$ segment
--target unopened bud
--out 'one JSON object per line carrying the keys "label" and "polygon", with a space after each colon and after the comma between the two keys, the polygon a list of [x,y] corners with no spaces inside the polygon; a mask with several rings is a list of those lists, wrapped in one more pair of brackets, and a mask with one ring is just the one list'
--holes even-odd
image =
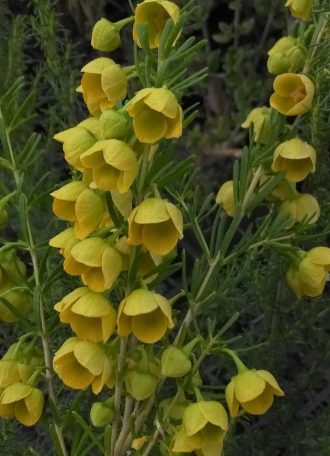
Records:
{"label": "unopened bud", "polygon": [[130,133],[130,129],[126,115],[113,109],[108,109],[102,113],[99,119],[100,134],[103,139],[118,139],[122,138],[126,136]]}
{"label": "unopened bud", "polygon": [[184,351],[174,346],[170,346],[163,351],[161,358],[161,374],[166,377],[176,378],[185,376],[191,369],[192,365],[190,360]]}
{"label": "unopened bud", "polygon": [[95,23],[92,33],[91,44],[94,49],[105,52],[111,52],[115,50],[119,47],[121,43],[120,34],[118,29],[115,24],[111,22],[104,18]]}

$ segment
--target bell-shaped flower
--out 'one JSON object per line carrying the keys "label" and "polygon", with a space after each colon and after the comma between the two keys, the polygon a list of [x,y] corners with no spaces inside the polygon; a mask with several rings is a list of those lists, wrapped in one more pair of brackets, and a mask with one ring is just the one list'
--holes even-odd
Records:
{"label": "bell-shaped flower", "polygon": [[311,14],[313,2],[312,0],[287,0],[285,4],[285,6],[289,8],[292,15],[293,16],[300,19],[304,20],[308,20]]}
{"label": "bell-shaped flower", "polygon": [[81,241],[76,237],[75,233],[74,228],[68,228],[61,232],[49,240],[49,245],[55,248],[58,248],[61,255],[63,255],[64,259],[63,267],[65,271],[70,274],[71,267],[71,263],[74,261],[71,254],[71,250],[73,246]]}
{"label": "bell-shaped flower", "polygon": [[111,59],[104,57],[100,57],[90,62],[82,68],[83,75],[81,82],[81,88],[77,89],[82,91],[84,100],[90,113],[94,116],[98,116],[106,109],[114,107],[117,103],[125,98],[127,93],[127,76],[125,70]]}
{"label": "bell-shaped flower", "polygon": [[129,296],[121,301],[118,311],[118,334],[121,336],[126,336],[133,333],[136,338],[142,342],[149,344],[159,341],[165,334],[168,328],[173,328],[171,304],[168,300],[159,294],[145,289],[136,289]]}
{"label": "bell-shaped flower", "polygon": [[263,370],[254,370],[244,369],[231,379],[231,381],[227,386],[225,392],[226,399],[229,410],[232,417],[237,417],[240,406],[247,412],[253,415],[264,415],[272,405],[274,396],[284,396],[284,392],[282,391],[273,375],[267,371]]}
{"label": "bell-shaped flower", "polygon": [[80,171],[85,171],[80,160],[80,157],[82,153],[92,147],[97,140],[96,136],[87,128],[79,124],[77,126],[68,129],[55,134],[53,138],[57,141],[63,143],[64,158],[69,164]]}
{"label": "bell-shaped flower", "polygon": [[306,142],[297,137],[282,143],[275,149],[272,164],[272,170],[275,172],[285,171],[285,177],[288,181],[295,182],[299,182],[305,179],[309,173],[315,173],[316,157],[316,152],[314,148]]}
{"label": "bell-shaped flower", "polygon": [[71,262],[66,264],[66,270],[69,275],[81,275],[83,283],[93,291],[100,292],[110,289],[122,270],[122,260],[120,254],[104,240],[98,237],[93,237],[82,240],[71,248]]}
{"label": "bell-shaped flower", "polygon": [[311,297],[315,297],[322,294],[327,280],[330,269],[330,248],[326,247],[315,247],[307,252],[301,251],[299,253],[299,259],[296,264],[293,264],[286,273],[286,281],[297,297],[307,296]]}
{"label": "bell-shaped flower", "polygon": [[158,142],[163,138],[179,138],[182,134],[182,124],[183,116],[182,109],[178,103],[174,94],[169,90],[165,88],[146,88],[139,91],[127,106],[127,112],[133,119],[133,125],[136,136],[141,143],[153,144]]}
{"label": "bell-shaped flower", "polygon": [[279,212],[289,215],[294,223],[298,223],[307,218],[309,224],[313,224],[319,219],[320,213],[320,208],[318,202],[315,197],[310,194],[298,194],[295,198],[288,200],[282,202],[279,207]]}
{"label": "bell-shaped flower", "polygon": [[95,191],[90,188],[80,181],[72,181],[50,194],[54,197],[53,206],[53,211],[56,216],[64,220],[74,222],[74,228],[75,234],[78,239],[84,239],[100,227],[107,214],[107,210],[103,198]]}
{"label": "bell-shaped flower", "polygon": [[263,144],[267,142],[270,134],[269,118],[270,116],[270,109],[264,106],[262,107],[254,108],[248,115],[245,121],[241,124],[242,128],[249,128],[252,123],[253,126],[253,136],[255,142],[259,142]]}
{"label": "bell-shaped flower", "polygon": [[219,456],[222,450],[224,437],[228,429],[228,420],[226,412],[223,406],[219,403],[215,401],[201,401],[190,405],[186,408],[183,415],[182,424],[176,435],[172,449],[173,452],[190,452],[195,451],[201,456]]}
{"label": "bell-shaped flower", "polygon": [[178,21],[180,16],[180,8],[173,2],[165,0],[145,0],[138,4],[135,10],[135,20],[133,28],[133,39],[141,48],[141,45],[138,33],[138,25],[148,25],[148,31],[149,45],[150,49],[158,48],[160,43],[161,34],[168,19],[172,19],[175,24]]}
{"label": "bell-shaped flower", "polygon": [[304,114],[310,110],[312,105],[315,90],[313,82],[306,76],[302,74],[284,73],[276,77],[273,84],[274,92],[270,98],[270,106],[281,113],[287,116],[295,116]]}
{"label": "bell-shaped flower", "polygon": [[128,243],[136,246],[141,244],[152,253],[157,255],[164,256],[174,249],[179,239],[183,239],[183,221],[181,212],[175,205],[165,200],[156,197],[146,199],[138,206],[134,209],[128,218],[129,227],[128,234]]}
{"label": "bell-shaped flower", "polygon": [[32,426],[37,423],[42,413],[44,401],[44,397],[41,390],[32,386],[20,382],[16,382],[4,389],[0,397],[0,416],[4,418],[11,418],[15,417],[19,422],[26,426]]}
{"label": "bell-shaped flower", "polygon": [[236,212],[236,206],[234,196],[233,182],[234,181],[230,180],[224,183],[220,188],[217,194],[216,199],[216,203],[222,206],[227,215],[231,217],[234,217]]}
{"label": "bell-shaped flower", "polygon": [[96,342],[106,342],[113,333],[116,327],[117,313],[109,301],[103,294],[94,292],[85,287],[81,287],[70,293],[53,307],[60,313],[60,321],[63,323],[68,323],[79,338]]}
{"label": "bell-shaped flower", "polygon": [[138,170],[138,163],[133,149],[128,145],[122,141],[115,139],[101,140],[96,143],[88,150],[81,155],[81,161],[84,167],[92,170],[93,179],[97,188],[105,191],[109,191],[116,189],[121,193],[126,193],[133,183],[136,178]]}
{"label": "bell-shaped flower", "polygon": [[305,48],[298,42],[298,40],[291,36],[286,36],[279,39],[275,44],[268,52],[268,56],[267,67],[269,72],[273,74],[290,73],[294,73],[299,72],[303,68],[306,57],[307,52]]}
{"label": "bell-shaped flower", "polygon": [[65,385],[73,389],[84,390],[91,386],[94,394],[99,394],[105,385],[112,389],[114,383],[113,378],[114,362],[106,353],[103,345],[94,342],[81,340],[73,336],[66,341],[55,354],[53,362],[53,366],[54,370]]}

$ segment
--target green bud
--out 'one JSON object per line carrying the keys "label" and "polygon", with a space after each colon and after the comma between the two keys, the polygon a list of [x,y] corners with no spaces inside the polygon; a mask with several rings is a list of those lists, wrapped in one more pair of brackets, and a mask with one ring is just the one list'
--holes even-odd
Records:
{"label": "green bud", "polygon": [[39,348],[32,344],[21,340],[18,341],[10,346],[5,354],[2,359],[5,360],[13,360],[27,365],[33,370],[43,365],[43,357],[41,352]]}
{"label": "green bud", "polygon": [[175,420],[182,420],[183,415],[185,410],[191,403],[192,402],[188,400],[183,396],[183,397],[178,399],[172,406],[173,398],[169,398],[164,400],[159,404],[164,416],[165,414],[169,417]]}
{"label": "green bud", "polygon": [[98,427],[104,427],[112,422],[114,416],[113,403],[113,399],[102,402],[96,402],[92,405],[90,413],[90,418],[93,426]]}
{"label": "green bud", "polygon": [[3,228],[6,224],[8,220],[8,213],[5,207],[1,205],[0,206],[0,228]]}
{"label": "green bud", "polygon": [[7,285],[11,282],[18,284],[22,283],[24,281],[26,273],[26,269],[24,264],[17,256],[15,250],[8,250],[0,253],[0,287]]}
{"label": "green bud", "polygon": [[268,51],[268,56],[267,67],[269,72],[273,74],[280,74],[288,72],[292,72],[294,73],[298,72],[303,68],[307,52],[305,48],[292,36],[286,36],[277,41],[273,47]]}
{"label": "green bud", "polygon": [[[23,290],[10,289],[16,285],[10,282],[2,288],[0,292],[0,296],[10,303],[22,316],[27,316],[31,312],[32,308],[32,298],[30,294]],[[0,302],[0,321],[10,322],[14,322],[18,319],[14,313],[6,306],[4,302]]]}
{"label": "green bud", "polygon": [[99,119],[100,133],[102,139],[118,139],[122,138],[126,136],[131,132],[126,114],[119,112],[114,109],[108,109],[102,113]]}
{"label": "green bud", "polygon": [[105,52],[111,52],[115,50],[120,46],[121,42],[120,34],[118,29],[115,24],[111,22],[104,18],[95,23],[92,33],[91,44],[94,49]]}
{"label": "green bud", "polygon": [[158,383],[158,378],[150,374],[144,373],[139,372],[134,369],[126,374],[125,378],[125,382],[126,388],[129,393],[134,399],[139,400],[144,400],[148,398],[154,394],[156,390]]}
{"label": "green bud", "polygon": [[170,346],[164,350],[161,357],[161,374],[166,377],[176,378],[185,376],[191,369],[192,365],[190,360],[186,353],[182,350],[174,346]]}

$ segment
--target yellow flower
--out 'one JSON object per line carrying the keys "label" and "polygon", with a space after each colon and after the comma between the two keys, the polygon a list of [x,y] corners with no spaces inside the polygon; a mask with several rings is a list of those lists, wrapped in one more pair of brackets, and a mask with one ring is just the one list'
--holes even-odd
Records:
{"label": "yellow flower", "polygon": [[318,219],[320,215],[320,208],[316,198],[309,194],[298,194],[294,199],[283,201],[279,207],[279,211],[288,215],[289,215],[294,222],[301,222],[303,219],[308,218],[308,223],[311,224],[315,223]]}
{"label": "yellow flower", "polygon": [[173,204],[159,198],[147,198],[139,206],[134,209],[128,218],[129,227],[128,234],[128,243],[132,245],[142,245],[153,254],[164,256],[174,249],[179,239],[183,239],[183,224],[182,215],[179,209]]}
{"label": "yellow flower", "polygon": [[53,366],[54,370],[65,385],[73,389],[85,390],[91,385],[94,394],[99,394],[105,385],[112,389],[114,382],[113,376],[114,364],[113,360],[106,354],[103,346],[97,343],[89,341],[83,341],[73,337],[66,340],[55,354],[53,362]]}
{"label": "yellow flower", "polygon": [[75,168],[81,171],[85,171],[83,167],[80,160],[80,155],[85,151],[92,147],[97,140],[95,136],[89,129],[79,124],[77,126],[60,132],[54,135],[54,139],[59,142],[63,143],[64,159],[71,165]]}
{"label": "yellow flower", "polygon": [[83,75],[81,82],[81,88],[84,100],[90,113],[95,116],[99,116],[105,109],[110,108],[116,105],[118,101],[122,100],[126,97],[127,91],[127,76],[125,70],[119,65],[109,58],[101,57],[90,62],[82,68]]}
{"label": "yellow flower", "polygon": [[175,24],[179,20],[180,10],[176,4],[170,1],[164,0],[145,0],[138,4],[135,11],[135,22],[133,28],[133,39],[141,48],[141,45],[138,34],[138,25],[148,25],[149,48],[153,49],[158,47],[160,43],[161,34],[168,19],[172,19]]}
{"label": "yellow flower", "polygon": [[103,294],[97,293],[90,290],[86,287],[81,287],[70,293],[53,307],[60,313],[60,322],[70,324],[72,330],[76,333],[78,337],[85,340],[89,340],[93,342],[106,342],[113,333],[116,327],[117,313],[108,300]]}
{"label": "yellow flower", "polygon": [[[7,282],[4,286],[0,287],[0,297],[7,301],[16,309],[17,313],[23,316],[27,316],[31,312],[32,308],[32,297],[28,292],[24,290],[14,289],[16,285],[11,282]],[[0,299],[0,321],[10,322],[14,322],[18,320],[18,318]]]}
{"label": "yellow flower", "polygon": [[285,73],[276,77],[273,84],[274,92],[270,98],[270,106],[281,113],[287,116],[292,116],[301,115],[309,111],[311,108],[315,90],[313,82],[306,76],[301,74]]}
{"label": "yellow flower", "polygon": [[82,240],[99,228],[107,214],[107,210],[103,199],[99,194],[88,187],[82,182],[78,181],[74,181],[65,185],[59,189],[50,194],[54,197],[53,206],[53,211],[56,216],[64,220],[74,222],[74,231],[77,238]]}
{"label": "yellow flower", "polygon": [[0,389],[3,389],[17,382],[26,382],[30,377],[33,373],[33,368],[26,364],[17,361],[13,359],[2,359],[0,362]]}
{"label": "yellow flower", "polygon": [[236,417],[238,414],[240,404],[245,411],[253,415],[263,415],[271,406],[273,402],[273,396],[284,396],[284,393],[271,373],[264,370],[251,370],[245,369],[232,378],[230,383],[227,386],[225,392],[226,399],[229,410],[232,417]]}
{"label": "yellow flower", "polygon": [[0,416],[6,418],[16,417],[19,422],[26,426],[33,426],[39,419],[42,413],[44,401],[44,397],[42,391],[24,383],[17,382],[5,388],[0,397]]}
{"label": "yellow flower", "polygon": [[133,118],[133,123],[135,134],[140,142],[149,144],[153,144],[159,141],[163,138],[179,138],[182,134],[182,123],[183,115],[182,110],[176,99],[174,94],[166,88],[145,88],[138,92],[128,105],[127,110],[128,114]]}
{"label": "yellow flower", "polygon": [[84,167],[92,169],[94,184],[100,189],[107,191],[116,189],[121,193],[127,192],[136,178],[138,170],[138,163],[134,152],[130,146],[119,140],[113,139],[98,141],[88,150],[81,155],[81,161]]}
{"label": "yellow flower", "polygon": [[137,289],[121,302],[118,311],[118,334],[121,336],[126,336],[133,333],[136,338],[142,342],[150,344],[157,342],[164,336],[168,328],[173,328],[171,305],[169,301],[159,294],[145,289]]}
{"label": "yellow flower", "polygon": [[71,275],[81,275],[83,283],[93,291],[100,292],[110,289],[122,270],[122,260],[120,255],[114,248],[110,246],[101,238],[97,237],[93,237],[82,240],[71,248],[71,261],[66,264],[66,272]]}
{"label": "yellow flower", "polygon": [[311,297],[315,297],[321,295],[324,289],[328,277],[328,273],[330,270],[330,248],[324,247],[316,247],[306,252],[300,251],[299,254],[300,260],[289,268],[286,274],[286,279],[288,284],[295,294],[299,298],[305,295]]}
{"label": "yellow flower", "polygon": [[273,158],[272,169],[275,172],[285,171],[286,172],[285,176],[288,181],[299,182],[305,179],[309,173],[315,173],[316,157],[316,152],[314,148],[306,142],[297,137],[280,144],[275,150]]}
{"label": "yellow flower", "polygon": [[270,133],[269,128],[269,123],[270,109],[266,107],[259,107],[252,110],[248,115],[245,121],[241,124],[242,128],[249,128],[252,123],[253,125],[253,136],[255,142],[266,143],[268,139]]}
{"label": "yellow flower", "polygon": [[74,228],[69,228],[61,232],[49,240],[49,245],[55,248],[59,248],[60,254],[64,256],[64,260],[63,267],[66,273],[70,274],[71,267],[71,263],[74,261],[71,254],[71,250],[73,246],[80,242],[75,235]]}
{"label": "yellow flower", "polygon": [[285,6],[289,8],[292,15],[297,18],[304,20],[308,20],[311,14],[312,8],[312,0],[287,0]]}
{"label": "yellow flower", "polygon": [[91,44],[94,49],[105,52],[111,52],[115,50],[119,47],[121,43],[120,34],[116,24],[111,22],[104,18],[101,18],[94,26],[92,32]]}
{"label": "yellow flower", "polygon": [[274,74],[289,73],[295,73],[299,71],[303,68],[306,55],[306,50],[294,37],[290,36],[285,36],[278,40],[272,48],[268,52],[268,56],[267,67],[269,72]]}
{"label": "yellow flower", "polygon": [[228,429],[228,420],[226,412],[223,406],[219,403],[215,401],[202,401],[189,405],[185,410],[183,416],[182,424],[175,438],[174,444],[172,448],[172,452],[189,452],[196,451],[201,456],[219,456],[222,450],[224,437]]}
{"label": "yellow flower", "polygon": [[233,218],[236,212],[236,206],[234,198],[233,181],[231,180],[226,182],[220,187],[220,188],[216,197],[216,203],[223,206],[223,208],[227,215]]}

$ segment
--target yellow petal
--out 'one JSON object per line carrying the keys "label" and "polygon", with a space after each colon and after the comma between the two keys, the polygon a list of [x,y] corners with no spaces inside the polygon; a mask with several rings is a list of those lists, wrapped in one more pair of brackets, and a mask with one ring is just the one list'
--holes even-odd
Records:
{"label": "yellow petal", "polygon": [[134,218],[135,223],[142,224],[151,224],[158,223],[166,221],[170,219],[170,215],[167,209],[166,201],[159,198],[146,198],[137,208],[136,214]]}
{"label": "yellow petal", "polygon": [[78,198],[75,206],[75,210],[77,221],[75,225],[75,234],[78,239],[83,239],[85,238],[99,227],[102,221],[104,216],[105,208],[104,203],[101,197],[91,189],[86,189],[80,194]]}
{"label": "yellow petal", "polygon": [[225,392],[226,401],[227,403],[230,414],[231,417],[235,417],[238,415],[239,407],[239,403],[236,398],[235,393],[235,388],[234,383],[232,380],[227,386]]}
{"label": "yellow petal", "polygon": [[256,398],[263,393],[266,387],[266,382],[262,378],[258,376],[256,372],[251,370],[246,370],[241,372],[232,379],[234,383],[235,389],[235,394],[237,399],[240,403],[245,402],[251,401]]}
{"label": "yellow petal", "polygon": [[208,421],[204,414],[201,411],[198,403],[195,403],[188,406],[185,411],[183,417],[182,421],[185,433],[189,437],[197,433],[206,425]]}
{"label": "yellow petal", "polygon": [[167,121],[163,114],[154,111],[146,107],[137,115],[133,117],[133,121],[134,129],[136,135],[140,142],[148,144],[153,144],[159,142],[163,138],[164,138],[168,128]]}
{"label": "yellow petal", "polygon": [[273,393],[271,388],[265,388],[265,389],[261,395],[250,401],[241,403],[242,406],[245,411],[253,415],[263,415],[271,406],[273,402]]}
{"label": "yellow petal", "polygon": [[157,255],[161,255],[162,256],[166,255],[174,249],[177,243],[179,238],[179,234],[174,226],[172,220],[160,223],[150,224],[143,226],[142,231],[142,241],[147,250]]}
{"label": "yellow petal", "polygon": [[128,316],[133,316],[145,314],[152,312],[157,309],[159,305],[155,297],[155,293],[151,291],[144,289],[136,289],[127,297],[125,301],[125,305],[123,309],[124,314]]}
{"label": "yellow petal", "polygon": [[198,401],[199,408],[201,412],[208,422],[218,427],[219,427],[223,430],[228,430],[228,420],[226,412],[223,406],[219,402],[213,401]]}
{"label": "yellow petal", "polygon": [[155,88],[150,94],[145,97],[144,102],[148,107],[157,112],[161,113],[168,118],[173,119],[177,118],[177,101],[173,93],[167,89],[163,88]]}
{"label": "yellow petal", "polygon": [[85,65],[81,70],[81,72],[96,74],[101,75],[104,69],[110,65],[115,65],[115,63],[112,59],[104,57],[100,57],[100,58],[95,59]]}
{"label": "yellow petal", "polygon": [[21,400],[25,398],[31,393],[32,387],[28,385],[18,382],[17,382],[5,388],[2,394],[0,399],[0,403],[4,405],[10,404]]}
{"label": "yellow petal", "polygon": [[102,263],[102,258],[104,251],[107,247],[107,245],[103,239],[98,237],[92,237],[81,241],[72,248],[71,253],[72,257],[78,262],[90,267],[101,267]]}
{"label": "yellow petal", "polygon": [[81,193],[81,192],[85,190],[86,188],[85,184],[79,181],[74,181],[65,185],[59,189],[51,193],[51,197],[52,196],[57,199],[60,200],[71,202],[75,202]]}
{"label": "yellow petal", "polygon": [[121,255],[113,248],[108,246],[105,250],[102,257],[102,269],[104,276],[105,285],[106,289],[110,289],[122,270],[123,265]]}
{"label": "yellow petal", "polygon": [[280,387],[278,383],[273,375],[267,371],[263,370],[257,370],[257,374],[263,378],[266,382],[272,389],[273,394],[274,394],[277,396],[284,396],[284,392],[283,391]]}
{"label": "yellow petal", "polygon": [[142,342],[149,344],[155,343],[161,339],[165,334],[168,326],[166,318],[159,308],[151,312],[143,315],[139,315],[132,317],[131,326],[132,324],[132,331],[136,338]]}
{"label": "yellow petal", "polygon": [[26,426],[32,426],[37,423],[42,413],[44,401],[44,397],[43,392],[36,388],[33,388],[30,394],[24,399],[15,404],[15,415],[18,420],[19,421]]}
{"label": "yellow petal", "polygon": [[182,136],[183,124],[183,113],[182,109],[178,104],[177,109],[177,113],[176,117],[172,120],[173,119],[168,119],[167,122],[167,130],[165,136],[165,138],[169,139],[172,138],[178,138]]}
{"label": "yellow petal", "polygon": [[79,341],[74,348],[74,355],[77,360],[79,364],[86,368],[90,373],[96,376],[101,374],[103,369],[105,354],[101,346],[95,343],[88,341]]}
{"label": "yellow petal", "polygon": [[325,266],[327,270],[330,268],[330,248],[321,246],[322,247],[316,247],[311,249],[307,254],[310,261],[316,264]]}
{"label": "yellow petal", "polygon": [[181,240],[183,237],[183,220],[181,211],[173,204],[168,202],[166,202],[166,208],[170,216],[177,231],[178,231],[179,237]]}

